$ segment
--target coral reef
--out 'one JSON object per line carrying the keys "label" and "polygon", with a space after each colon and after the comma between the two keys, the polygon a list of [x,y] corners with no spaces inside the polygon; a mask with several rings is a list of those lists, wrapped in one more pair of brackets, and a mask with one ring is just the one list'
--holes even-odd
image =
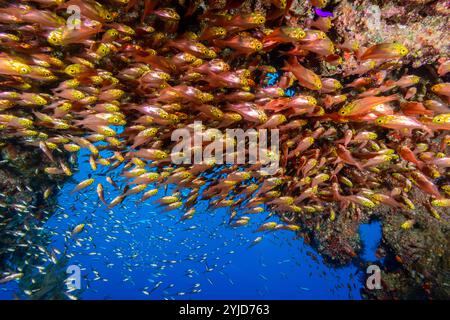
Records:
{"label": "coral reef", "polygon": [[335,17],[333,21],[336,33],[342,36],[348,41],[357,41],[361,47],[367,47],[378,43],[399,41],[408,47],[411,53],[402,63],[411,63],[414,68],[437,62],[438,59],[449,55],[450,41],[447,30],[450,26],[450,10],[448,2],[444,0],[436,1],[411,1],[407,0],[385,1],[362,0],[352,1],[339,1],[333,12]]}

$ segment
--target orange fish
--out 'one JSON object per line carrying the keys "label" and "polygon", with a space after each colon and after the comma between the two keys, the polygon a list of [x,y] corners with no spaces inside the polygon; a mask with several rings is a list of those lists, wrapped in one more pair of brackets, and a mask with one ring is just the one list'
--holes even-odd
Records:
{"label": "orange fish", "polygon": [[222,27],[226,28],[228,32],[235,32],[255,28],[259,26],[264,24],[266,20],[264,15],[260,13],[254,12],[253,13],[241,15],[242,14],[237,14],[230,19],[224,20],[221,25]]}
{"label": "orange fish", "polygon": [[285,61],[285,67],[281,69],[283,70],[292,72],[299,82],[300,85],[312,90],[322,90],[322,83],[320,77],[312,71],[302,66],[294,56],[288,61],[290,62]]}
{"label": "orange fish", "polygon": [[431,181],[425,175],[419,171],[414,171],[411,173],[411,177],[416,184],[420,187],[420,189],[433,196],[437,198],[442,198],[442,196],[439,191],[436,185]]}
{"label": "orange fish", "polygon": [[441,83],[433,86],[432,86],[431,90],[435,93],[443,96],[450,97],[450,83]]}
{"label": "orange fish", "polygon": [[227,40],[213,40],[214,44],[221,47],[228,47],[233,49],[239,53],[248,55],[259,51],[263,48],[263,44],[255,38],[248,36],[237,35]]}
{"label": "orange fish", "polygon": [[324,39],[319,39],[302,43],[296,45],[296,48],[299,49],[306,50],[317,54],[321,56],[328,56],[333,54],[335,50],[334,47],[333,43],[330,39],[326,38]]}
{"label": "orange fish", "polygon": [[48,33],[47,40],[51,45],[58,46],[71,44],[78,43],[87,43],[90,38],[101,31],[102,25],[97,21],[94,20],[90,21],[84,21],[81,25],[80,21],[80,28],[74,28],[66,26],[61,28],[56,29]]}
{"label": "orange fish", "polygon": [[398,95],[395,94],[390,96],[383,96],[381,97],[371,96],[360,99],[355,100],[347,104],[338,111],[339,115],[344,116],[354,116],[367,114],[370,111],[376,106],[382,104],[399,99]]}
{"label": "orange fish", "polygon": [[79,183],[71,192],[72,193],[76,192],[88,187],[89,186],[94,182],[94,179],[90,178]]}
{"label": "orange fish", "polygon": [[271,33],[264,37],[264,41],[265,43],[269,41],[271,42],[282,43],[289,43],[298,41],[304,38],[306,34],[304,30],[298,27],[289,27],[283,26],[278,28],[277,28],[271,32]]}
{"label": "orange fish", "polygon": [[111,22],[114,18],[114,14],[105,9],[102,5],[95,1],[91,0],[70,0],[62,4],[61,4],[59,8],[67,8],[71,6],[75,6],[79,8],[81,15],[89,19],[94,20],[101,22]]}
{"label": "orange fish", "polygon": [[396,43],[381,43],[383,44],[378,44],[368,48],[364,52],[361,56],[359,60],[377,59],[384,60],[393,59],[397,59],[402,57],[406,55],[409,51],[404,45]]}
{"label": "orange fish", "polygon": [[430,134],[432,134],[432,130],[428,127],[422,123],[413,118],[407,116],[399,115],[387,115],[379,117],[375,120],[375,124],[384,127],[394,129],[400,129],[398,130],[405,129],[409,130],[416,129],[420,129],[425,131]]}
{"label": "orange fish", "polygon": [[450,72],[450,59],[445,61],[440,64],[437,70],[438,75],[441,77],[445,75],[449,72]]}
{"label": "orange fish", "polygon": [[336,151],[339,158],[340,159],[345,163],[348,164],[355,166],[360,170],[362,171],[363,169],[362,165],[357,161],[354,158],[349,150],[342,145],[338,145],[338,147]]}
{"label": "orange fish", "polygon": [[401,102],[400,107],[403,113],[404,114],[408,116],[421,115],[426,115],[430,116],[433,115],[433,111],[426,109],[424,105],[420,102],[414,101],[408,101],[403,103],[402,104]]}
{"label": "orange fish", "polygon": [[405,160],[413,163],[421,170],[424,164],[422,161],[418,160],[413,152],[410,148],[406,146],[403,146],[399,148],[398,152],[401,157]]}
{"label": "orange fish", "polygon": [[332,25],[331,19],[328,17],[318,17],[317,19],[313,20],[309,20],[308,22],[310,26],[318,29],[324,32],[328,32],[331,29]]}

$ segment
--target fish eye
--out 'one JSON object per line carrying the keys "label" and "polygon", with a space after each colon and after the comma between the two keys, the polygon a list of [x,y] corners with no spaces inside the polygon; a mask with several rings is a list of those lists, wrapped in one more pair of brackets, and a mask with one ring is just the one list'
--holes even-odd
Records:
{"label": "fish eye", "polygon": [[109,35],[113,37],[119,36],[117,35],[119,34],[118,31],[115,29],[111,29],[109,30],[108,31]]}
{"label": "fish eye", "polygon": [[109,52],[109,48],[105,46],[100,46],[99,51],[100,49],[100,53],[101,55],[105,55]]}
{"label": "fish eye", "polygon": [[22,67],[21,69],[20,67],[20,73],[24,74],[28,73],[28,69],[26,67]]}

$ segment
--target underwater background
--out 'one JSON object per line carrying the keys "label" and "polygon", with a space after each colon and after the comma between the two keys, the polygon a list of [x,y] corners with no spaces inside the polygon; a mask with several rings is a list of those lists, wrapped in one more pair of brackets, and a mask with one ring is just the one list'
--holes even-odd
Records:
{"label": "underwater background", "polygon": [[[192,0],[28,0],[20,1],[0,0],[0,299],[448,299],[450,295],[450,153],[450,37],[450,3],[446,0]],[[265,146],[264,154],[279,161],[279,170],[268,176],[263,169],[265,159],[253,164],[217,165],[215,158],[183,166],[173,163],[174,131],[195,131],[199,120],[203,129],[280,130],[279,148]],[[382,289],[367,288],[368,266],[380,266]],[[202,132],[203,147],[210,147],[212,135]],[[219,133],[220,145],[231,142]],[[244,141],[246,154],[254,147]],[[198,147],[189,145],[189,154]]]}

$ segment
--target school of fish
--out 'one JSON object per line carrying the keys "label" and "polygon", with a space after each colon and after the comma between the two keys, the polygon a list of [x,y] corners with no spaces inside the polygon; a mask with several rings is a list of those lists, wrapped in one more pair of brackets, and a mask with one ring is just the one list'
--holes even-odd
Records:
{"label": "school of fish", "polygon": [[[130,196],[143,203],[156,195],[159,189],[174,186],[171,193],[160,197],[155,204],[166,212],[181,208],[180,221],[195,218],[196,206],[201,200],[209,200],[209,208],[228,207],[230,227],[248,226],[254,215],[269,211],[282,219],[278,222],[265,222],[255,227],[256,232],[279,230],[299,231],[303,226],[296,224],[298,215],[311,215],[333,221],[339,213],[349,207],[373,211],[380,206],[388,206],[395,212],[415,210],[409,192],[419,188],[428,198],[427,208],[436,219],[442,219],[435,208],[450,208],[449,150],[450,142],[450,82],[446,82],[450,60],[441,59],[435,69],[437,76],[433,81],[402,65],[402,61],[410,52],[402,43],[379,43],[365,48],[332,34],[332,17],[321,16],[305,21],[296,18],[291,9],[292,1],[270,0],[266,13],[241,11],[239,1],[196,1],[112,0],[97,2],[90,0],[28,0],[18,3],[2,0],[0,7],[0,147],[6,149],[16,145],[38,148],[47,157],[44,170],[49,179],[72,175],[74,160],[81,149],[87,150],[92,171],[107,167],[106,182],[121,190],[113,199],[104,193],[104,184],[91,178],[78,182],[71,192],[95,192],[105,207],[112,210]],[[176,165],[171,162],[172,132],[180,128],[194,129],[194,121],[202,121],[203,129],[252,128],[280,129],[280,169],[273,175],[266,175],[260,170],[263,164],[218,165],[211,161],[188,165]],[[320,64],[335,66],[340,73],[331,77],[320,75]],[[342,67],[342,61],[350,58],[358,60],[358,67],[349,70]],[[73,237],[82,231],[86,225],[80,223],[70,232]],[[328,2],[312,0],[310,5],[323,9]],[[124,186],[115,181],[112,172],[128,180]],[[401,229],[411,229],[415,221],[406,219]],[[74,17],[68,8],[79,8],[80,17]]]}

